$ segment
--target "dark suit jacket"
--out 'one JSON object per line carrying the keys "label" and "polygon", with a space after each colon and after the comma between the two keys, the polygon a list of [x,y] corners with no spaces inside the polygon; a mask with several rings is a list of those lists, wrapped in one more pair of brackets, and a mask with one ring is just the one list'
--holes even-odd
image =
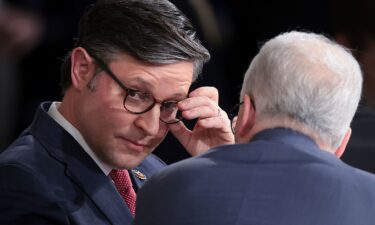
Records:
{"label": "dark suit jacket", "polygon": [[371,174],[346,165],[332,154],[321,150],[310,138],[290,130],[278,128],[264,131],[260,133],[248,144],[222,146],[201,156],[185,160],[174,164],[149,180],[140,190],[138,194],[135,225],[313,225],[375,225],[375,177]]}
{"label": "dark suit jacket", "polygon": [[[9,147],[0,156],[0,225],[41,224],[82,224],[91,225],[114,224],[131,224],[132,217],[125,203],[110,180],[100,169],[90,157],[72,137],[46,113],[51,103],[42,103],[31,126]],[[151,154],[136,169],[148,177],[164,167],[164,163]],[[131,173],[136,190],[145,182]]]}

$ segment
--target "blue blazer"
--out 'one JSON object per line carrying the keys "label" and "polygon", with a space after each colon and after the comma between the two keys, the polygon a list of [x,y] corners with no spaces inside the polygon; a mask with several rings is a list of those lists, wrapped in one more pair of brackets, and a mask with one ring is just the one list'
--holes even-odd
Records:
{"label": "blue blazer", "polygon": [[[82,224],[91,225],[114,224],[131,224],[133,219],[128,208],[111,181],[100,169],[69,133],[68,133],[46,113],[51,103],[42,103],[30,127],[22,133],[18,139],[0,155],[0,225],[17,224],[39,225],[50,224],[58,225],[67,224]],[[164,168],[165,164],[155,156],[151,155],[130,173],[136,190],[146,181],[141,175],[145,175],[146,179],[159,170]]]}
{"label": "blue blazer", "polygon": [[259,133],[249,144],[221,146],[203,155],[173,164],[169,167],[150,179],[138,192],[136,217],[134,221],[134,225],[375,225],[375,177],[371,174],[349,166],[333,155],[320,149],[310,138],[294,131],[279,128],[267,130]]}

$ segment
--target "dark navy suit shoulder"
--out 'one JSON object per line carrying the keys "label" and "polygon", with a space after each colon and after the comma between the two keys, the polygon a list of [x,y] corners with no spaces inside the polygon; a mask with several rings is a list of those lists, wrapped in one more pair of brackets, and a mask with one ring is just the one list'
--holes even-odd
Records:
{"label": "dark navy suit shoulder", "polygon": [[[127,206],[111,181],[101,170],[70,134],[57,124],[47,113],[50,103],[42,103],[30,127],[10,146],[0,154],[0,224],[35,225],[54,224],[96,224],[100,225],[108,224],[117,225],[131,224],[133,218]],[[136,168],[148,178],[163,168],[165,164],[151,154]],[[142,186],[145,181],[133,175],[135,188]]]}

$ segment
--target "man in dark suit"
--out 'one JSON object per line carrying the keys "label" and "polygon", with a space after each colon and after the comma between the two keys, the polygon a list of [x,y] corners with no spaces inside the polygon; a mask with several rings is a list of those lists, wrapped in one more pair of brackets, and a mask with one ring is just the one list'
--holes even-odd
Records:
{"label": "man in dark suit", "polygon": [[[66,58],[62,67],[62,84],[64,95],[62,102],[46,102],[41,104],[30,127],[0,155],[0,224],[88,224],[92,225],[107,224],[131,224],[135,208],[136,192],[146,179],[164,167],[164,163],[151,153],[164,138],[169,128],[192,156],[205,151],[210,147],[233,142],[235,137],[230,132],[230,121],[217,105],[218,94],[216,89],[207,87],[199,88],[188,94],[191,83],[199,74],[204,62],[209,59],[209,52],[200,44],[188,20],[167,0],[148,1],[140,0],[98,0],[81,18],[76,46]],[[197,119],[197,125],[191,130],[185,127],[181,117],[188,119]]]}
{"label": "man in dark suit", "polygon": [[229,145],[218,147],[202,155],[176,163],[150,179],[138,192],[137,209],[134,225],[226,225],[230,224],[243,225],[274,225],[278,224],[297,225],[373,225],[375,220],[375,177],[371,174],[352,167],[344,163],[338,158],[343,152],[351,134],[350,123],[357,108],[361,93],[362,79],[359,65],[350,53],[340,46],[321,35],[301,32],[289,32],[278,36],[266,42],[252,62],[244,78],[238,116],[234,126],[236,145]]}

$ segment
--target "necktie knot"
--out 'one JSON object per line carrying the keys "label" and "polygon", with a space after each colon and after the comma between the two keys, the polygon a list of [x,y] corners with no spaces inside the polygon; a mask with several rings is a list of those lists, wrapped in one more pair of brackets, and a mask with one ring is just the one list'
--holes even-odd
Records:
{"label": "necktie knot", "polygon": [[133,215],[135,214],[135,210],[136,194],[133,188],[133,187],[128,171],[124,169],[125,170],[112,170],[109,174],[113,181],[116,187],[116,188],[126,203],[128,205],[129,209]]}

